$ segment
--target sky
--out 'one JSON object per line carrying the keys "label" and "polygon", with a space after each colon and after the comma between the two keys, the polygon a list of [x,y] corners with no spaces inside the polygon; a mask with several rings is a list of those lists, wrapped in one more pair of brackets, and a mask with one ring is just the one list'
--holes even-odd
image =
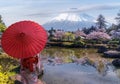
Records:
{"label": "sky", "polygon": [[112,23],[116,23],[115,18],[120,9],[120,0],[0,0],[0,14],[2,17],[2,19],[6,25],[7,26],[9,26],[14,23],[20,21],[27,20],[31,20],[36,22],[42,25],[43,24],[49,21],[54,17],[62,13],[76,13],[78,14],[83,13],[87,13],[87,14],[92,16],[96,18],[97,18],[99,14],[102,14],[108,22]]}

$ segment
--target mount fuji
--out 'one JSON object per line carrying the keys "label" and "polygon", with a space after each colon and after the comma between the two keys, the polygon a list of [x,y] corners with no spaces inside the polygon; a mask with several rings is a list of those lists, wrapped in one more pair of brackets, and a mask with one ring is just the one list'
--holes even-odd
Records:
{"label": "mount fuji", "polygon": [[86,27],[91,27],[93,24],[94,26],[96,21],[95,18],[89,15],[84,13],[85,14],[81,14],[69,13],[63,13],[61,14],[56,17],[55,17],[50,21],[42,25],[48,30],[52,28],[57,29],[61,29],[67,31],[74,31],[78,29],[78,28],[81,29],[85,27],[88,28]]}

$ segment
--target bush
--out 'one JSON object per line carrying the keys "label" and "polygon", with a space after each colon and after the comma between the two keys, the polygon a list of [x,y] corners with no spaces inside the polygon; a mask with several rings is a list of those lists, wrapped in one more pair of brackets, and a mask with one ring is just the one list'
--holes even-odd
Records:
{"label": "bush", "polygon": [[3,68],[4,67],[0,66],[0,84],[14,84],[14,81],[10,80],[9,77],[11,76],[16,74],[13,72],[3,72],[3,70],[2,72]]}
{"label": "bush", "polygon": [[120,42],[117,40],[112,40],[107,43],[109,44],[119,44]]}
{"label": "bush", "polygon": [[0,55],[0,84],[14,84],[14,81],[10,80],[9,77],[16,74],[16,72],[15,71],[11,71],[15,68],[18,67],[18,61],[15,59],[14,59],[11,57],[3,53]]}

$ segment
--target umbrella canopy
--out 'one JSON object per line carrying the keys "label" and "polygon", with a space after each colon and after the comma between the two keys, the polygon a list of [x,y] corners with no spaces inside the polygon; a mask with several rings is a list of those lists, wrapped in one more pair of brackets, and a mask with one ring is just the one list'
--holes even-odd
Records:
{"label": "umbrella canopy", "polygon": [[35,55],[43,50],[47,41],[47,34],[43,27],[36,23],[32,21],[19,21],[21,22],[17,22],[8,27],[5,32],[4,32],[2,36],[1,43],[3,50],[9,55],[16,58],[26,58],[31,57]]}

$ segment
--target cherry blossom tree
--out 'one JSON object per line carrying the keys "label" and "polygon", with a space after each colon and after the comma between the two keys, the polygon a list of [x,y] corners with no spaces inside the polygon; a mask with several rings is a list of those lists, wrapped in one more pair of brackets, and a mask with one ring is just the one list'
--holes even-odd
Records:
{"label": "cherry blossom tree", "polygon": [[98,31],[93,31],[95,32],[91,32],[91,33],[87,35],[86,39],[90,39],[101,40],[110,40],[111,38],[107,33]]}
{"label": "cherry blossom tree", "polygon": [[54,37],[58,40],[62,40],[65,34],[65,32],[61,30],[56,30],[54,34]]}
{"label": "cherry blossom tree", "polygon": [[82,30],[81,32],[78,28],[78,30],[74,32],[76,39],[78,37],[82,37],[82,38],[86,37],[86,35]]}

